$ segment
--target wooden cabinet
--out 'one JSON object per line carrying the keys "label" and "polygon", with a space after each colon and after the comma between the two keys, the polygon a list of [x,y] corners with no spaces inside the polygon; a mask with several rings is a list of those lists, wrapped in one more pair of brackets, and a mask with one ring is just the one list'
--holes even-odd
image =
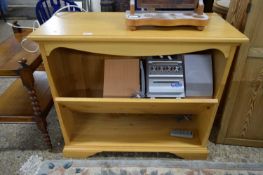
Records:
{"label": "wooden cabinet", "polygon": [[261,15],[261,11],[263,7],[263,1],[259,0],[253,0],[251,8],[246,25],[245,34],[250,38],[250,42],[241,46],[238,53],[236,63],[233,69],[233,76],[231,77],[230,86],[226,99],[220,131],[218,137],[218,143],[241,145],[259,147],[263,147],[263,126],[262,128],[263,120],[263,31],[263,21]]}
{"label": "wooden cabinet", "polygon": [[[64,156],[71,157],[86,157],[102,151],[129,152],[169,152],[188,159],[205,159],[208,153],[207,144],[210,132],[218,106],[233,59],[236,48],[241,42],[246,42],[247,38],[216,14],[210,14],[211,19],[207,28],[203,31],[198,31],[193,28],[186,28],[182,27],[172,30],[165,28],[151,28],[135,31],[130,31],[126,29],[124,13],[63,13],[53,17],[30,35],[30,38],[40,43],[41,53],[43,58],[63,135],[65,141]],[[214,83],[214,93],[212,98],[158,99],[114,98],[103,98],[104,59],[142,59],[148,56],[177,54],[197,52],[198,51],[207,51],[213,55]],[[175,128],[192,130],[194,134],[194,139],[179,138],[170,136],[170,132]],[[192,121],[177,122],[174,117],[179,114],[193,114]]]}

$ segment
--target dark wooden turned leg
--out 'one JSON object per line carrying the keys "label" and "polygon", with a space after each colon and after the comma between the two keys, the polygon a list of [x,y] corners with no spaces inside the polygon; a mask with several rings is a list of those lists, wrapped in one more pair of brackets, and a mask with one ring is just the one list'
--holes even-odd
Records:
{"label": "dark wooden turned leg", "polygon": [[47,127],[46,116],[43,115],[41,110],[40,103],[39,103],[36,91],[34,87],[34,81],[33,72],[30,68],[26,63],[27,62],[26,59],[22,59],[19,63],[21,65],[21,69],[18,72],[20,76],[24,86],[25,86],[28,92],[31,102],[32,106],[36,123],[39,129],[42,133],[44,137],[44,140],[48,146],[51,151],[52,147],[52,146],[49,134],[48,133]]}
{"label": "dark wooden turned leg", "polygon": [[34,114],[36,123],[39,129],[42,133],[44,138],[45,143],[47,144],[51,151],[52,147],[52,146],[49,134],[47,128],[46,116],[42,116],[42,113],[39,101],[38,101],[36,92],[34,88],[30,89],[27,88],[30,100],[31,100],[31,102]]}

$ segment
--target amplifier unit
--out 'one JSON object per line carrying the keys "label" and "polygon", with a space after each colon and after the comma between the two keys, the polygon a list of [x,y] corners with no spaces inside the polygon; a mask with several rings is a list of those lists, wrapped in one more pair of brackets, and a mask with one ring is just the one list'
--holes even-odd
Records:
{"label": "amplifier unit", "polygon": [[154,59],[154,58],[146,60],[146,96],[149,97],[175,97],[180,98],[185,97],[185,93],[184,72],[184,68],[183,61],[182,57],[178,56],[170,56],[170,59],[166,58],[160,59]]}
{"label": "amplifier unit", "polygon": [[178,55],[157,57],[152,57],[146,60],[146,73],[145,77],[146,81],[146,97],[154,98],[157,97],[169,98],[198,97],[212,97],[213,93],[213,82],[212,63],[212,59],[210,54],[187,54],[183,55]]}

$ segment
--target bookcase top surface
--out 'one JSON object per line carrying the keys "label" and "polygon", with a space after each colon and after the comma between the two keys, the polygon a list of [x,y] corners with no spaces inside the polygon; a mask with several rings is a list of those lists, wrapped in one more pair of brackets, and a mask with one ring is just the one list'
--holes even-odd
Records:
{"label": "bookcase top surface", "polygon": [[92,12],[88,13],[82,12],[62,12],[54,16],[27,37],[36,41],[109,41],[113,42],[124,41],[144,41],[175,42],[198,42],[221,43],[240,43],[248,41],[248,38],[215,13],[209,14],[210,19],[207,27],[203,31],[199,31],[192,27],[144,27],[134,31],[128,30],[125,23],[125,13],[119,12]]}

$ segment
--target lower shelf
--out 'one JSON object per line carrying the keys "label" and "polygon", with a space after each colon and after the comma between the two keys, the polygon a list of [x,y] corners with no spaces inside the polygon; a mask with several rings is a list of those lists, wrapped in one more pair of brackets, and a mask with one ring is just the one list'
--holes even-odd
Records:
{"label": "lower shelf", "polygon": [[114,146],[108,147],[103,146],[99,147],[98,146],[94,147],[76,146],[71,146],[69,145],[64,147],[63,151],[63,155],[66,157],[73,158],[87,158],[87,157],[95,155],[96,153],[105,152],[157,152],[170,153],[174,154],[180,158],[192,160],[203,160],[207,159],[208,154],[208,150],[206,147],[190,148],[189,147],[181,148],[176,147],[172,148],[164,148],[155,147],[151,148],[145,147],[135,147],[131,146],[127,147],[118,147]]}
{"label": "lower shelf", "polygon": [[[104,151],[125,152],[167,152],[174,153],[185,158],[205,159],[207,155],[207,149],[201,146],[196,125],[195,118],[191,121],[184,121],[180,122],[176,121],[175,116],[169,115],[154,115],[132,114],[86,114],[74,112],[74,127],[72,128],[72,132],[70,136],[70,144],[66,145],[64,149],[64,156],[71,157],[86,157],[96,153]],[[169,133],[174,129],[188,129],[194,131],[194,139],[172,137]]]}

